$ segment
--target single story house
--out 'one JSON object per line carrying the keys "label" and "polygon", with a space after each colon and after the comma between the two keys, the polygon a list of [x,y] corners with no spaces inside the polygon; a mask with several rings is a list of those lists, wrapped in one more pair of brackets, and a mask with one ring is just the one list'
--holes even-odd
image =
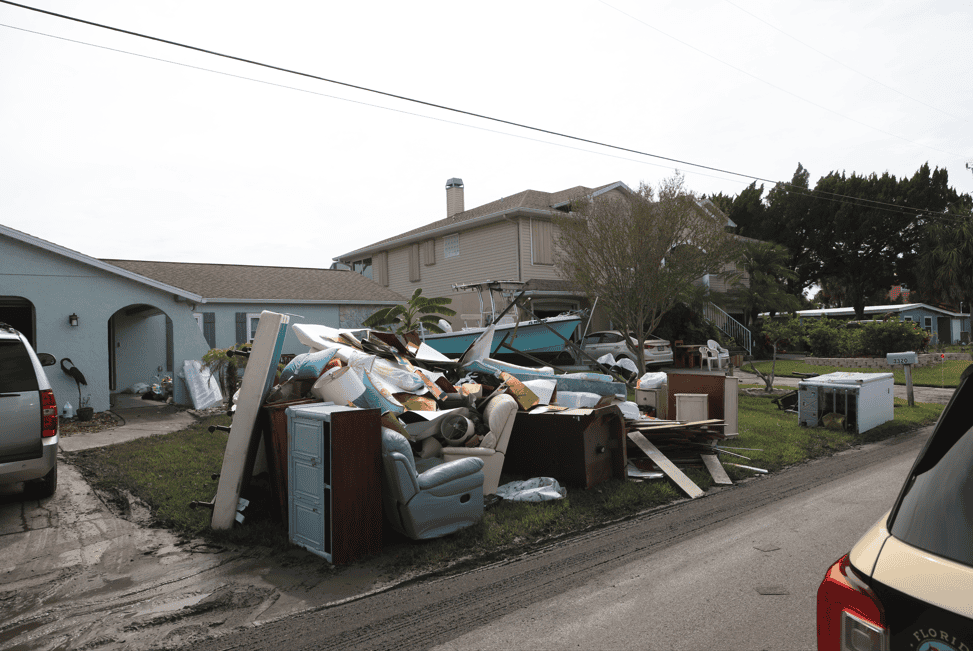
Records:
{"label": "single story house", "polygon": [[[97,259],[0,224],[0,320],[22,331],[38,351],[50,353],[67,367],[68,361],[82,372],[87,383],[79,388],[96,412],[110,408],[111,396],[139,382],[149,383],[166,374],[174,375],[174,400],[180,404],[192,404],[185,386],[179,378],[184,360],[198,360],[212,347],[224,348],[251,339],[261,310],[290,313],[292,322],[318,323],[338,327],[356,327],[375,310],[405,301],[401,296],[351,271],[321,269]],[[79,385],[56,366],[46,368],[60,408],[66,401],[77,407]],[[284,344],[284,353],[300,353],[306,350],[289,331]]]}
{"label": "single story house", "polygon": [[[942,343],[951,344],[969,340],[970,326],[970,315],[954,312],[922,303],[870,306],[864,308],[865,319],[882,319],[885,315],[893,314],[901,320],[914,322],[931,334],[930,344]],[[846,320],[855,319],[855,310],[850,307],[801,310],[796,313],[801,320],[817,318],[832,318]]]}

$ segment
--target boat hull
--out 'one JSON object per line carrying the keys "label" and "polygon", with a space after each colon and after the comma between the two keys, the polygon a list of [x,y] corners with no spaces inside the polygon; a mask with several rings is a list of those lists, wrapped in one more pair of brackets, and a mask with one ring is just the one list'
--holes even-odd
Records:
{"label": "boat hull", "polygon": [[[518,351],[534,355],[557,355],[565,350],[565,342],[541,322],[528,321],[517,324],[495,326],[491,356],[499,354],[510,353],[508,349],[500,347],[501,341]],[[445,355],[458,358],[486,330],[483,327],[465,329],[450,333],[425,335],[425,343]],[[553,317],[546,320],[547,325],[568,340],[580,324],[581,317]]]}

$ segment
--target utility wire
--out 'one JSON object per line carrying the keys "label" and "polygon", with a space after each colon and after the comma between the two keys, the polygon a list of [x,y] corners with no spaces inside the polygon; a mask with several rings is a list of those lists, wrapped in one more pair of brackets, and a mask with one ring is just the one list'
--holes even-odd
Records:
{"label": "utility wire", "polygon": [[[1,3],[104,29],[248,64],[418,104],[473,117],[603,147],[748,179],[785,187],[790,191],[831,201],[853,205],[869,204],[873,207],[912,216],[926,215],[936,218],[949,218],[949,216],[920,209],[910,209],[906,206],[806,188],[788,183],[700,164],[580,137],[433,103],[341,81],[181,43],[28,6],[8,0],[0,0]],[[204,71],[341,100],[492,132],[574,149],[590,153],[600,153],[588,150],[488,129],[367,103],[244,76],[100,45],[85,42],[9,25],[0,24],[5,27],[98,48]]]}
{"label": "utility wire", "polygon": [[703,50],[667,33],[652,25],[610,4],[604,0],[597,0],[602,4],[611,9],[676,42],[768,86],[791,96],[815,107],[826,111],[857,124],[911,144],[929,149],[958,158],[964,158],[961,155],[917,142],[900,135],[893,133],[843,114],[835,110],[813,101],[761,78],[745,70],[727,62]]}
{"label": "utility wire", "polygon": [[954,119],[969,122],[966,118],[954,115],[942,109],[911,96],[865,73],[858,70],[842,61],[788,33],[764,19],[729,0],[723,0],[728,4],[745,13],[798,43],[824,57],[873,82],[904,97]]}

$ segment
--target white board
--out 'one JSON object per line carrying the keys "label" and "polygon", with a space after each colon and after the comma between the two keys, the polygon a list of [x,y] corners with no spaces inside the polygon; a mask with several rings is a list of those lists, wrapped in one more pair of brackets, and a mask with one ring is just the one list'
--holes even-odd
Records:
{"label": "white board", "polygon": [[731,485],[733,483],[725,471],[716,454],[700,454],[705,466],[713,478],[716,484]]}
{"label": "white board", "polygon": [[211,524],[213,529],[228,529],[233,526],[240,496],[243,486],[248,452],[256,432],[256,423],[259,410],[271,387],[277,369],[289,316],[268,311],[262,311],[241,385],[236,411],[233,418],[226,448],[216,496]]}
{"label": "white board", "polygon": [[628,437],[669,477],[693,499],[704,495],[704,491],[698,487],[695,483],[673,464],[670,460],[639,432],[628,432]]}

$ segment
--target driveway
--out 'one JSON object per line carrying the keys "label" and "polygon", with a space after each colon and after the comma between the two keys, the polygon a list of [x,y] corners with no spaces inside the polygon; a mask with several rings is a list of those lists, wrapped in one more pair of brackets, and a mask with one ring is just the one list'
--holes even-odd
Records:
{"label": "driveway", "polygon": [[[59,487],[54,497],[45,500],[27,499],[21,485],[0,486],[0,638],[5,648],[46,649],[67,648],[136,649],[190,645],[199,639],[345,600],[388,587],[408,577],[385,575],[381,556],[350,567],[336,569],[302,549],[275,554],[265,549],[230,549],[176,536],[168,531],[151,527],[148,510],[136,502],[97,494],[63,453],[59,458]],[[180,429],[195,419],[187,411],[138,408],[122,412],[127,425],[106,432],[62,437],[62,450],[75,450]]]}

